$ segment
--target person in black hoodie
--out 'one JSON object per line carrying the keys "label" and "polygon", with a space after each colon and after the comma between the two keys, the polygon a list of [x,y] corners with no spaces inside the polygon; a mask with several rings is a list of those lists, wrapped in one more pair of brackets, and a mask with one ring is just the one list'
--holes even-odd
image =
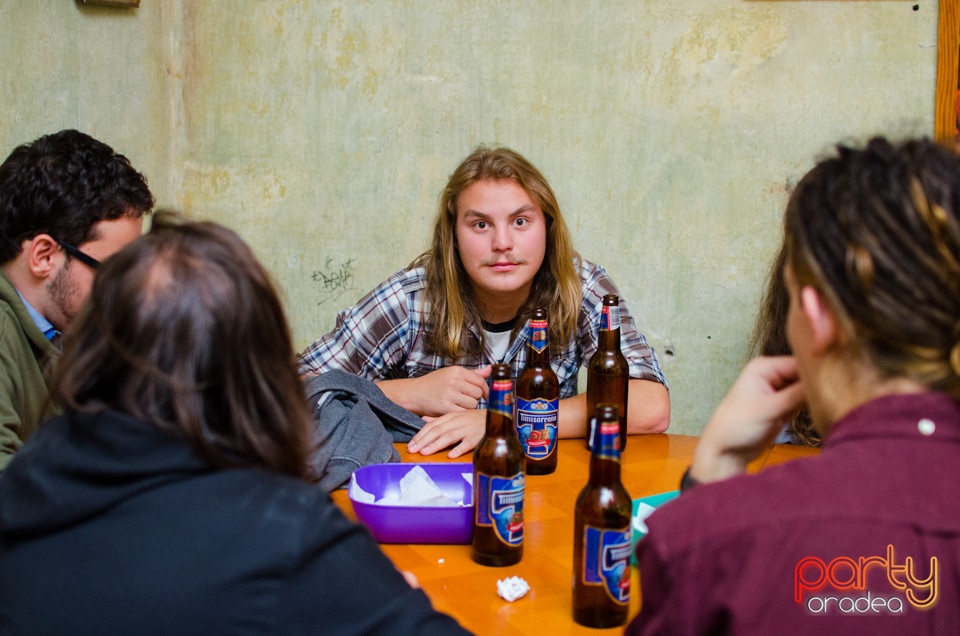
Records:
{"label": "person in black hoodie", "polygon": [[433,610],[424,592],[412,588],[379,549],[365,529],[348,521],[320,488],[308,482],[309,423],[288,326],[269,275],[235,232],[211,223],[178,223],[159,213],[150,232],[104,263],[62,358],[51,392],[66,412],[44,423],[0,476],[0,634],[319,634],[352,633],[443,634],[466,633],[452,618]]}

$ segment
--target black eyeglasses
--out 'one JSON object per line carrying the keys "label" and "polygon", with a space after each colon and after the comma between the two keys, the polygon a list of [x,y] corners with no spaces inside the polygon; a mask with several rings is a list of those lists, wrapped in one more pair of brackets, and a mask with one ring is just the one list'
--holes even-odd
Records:
{"label": "black eyeglasses", "polygon": [[72,256],[81,262],[93,269],[97,269],[101,263],[96,259],[87,254],[75,247],[58,239],[55,241]]}

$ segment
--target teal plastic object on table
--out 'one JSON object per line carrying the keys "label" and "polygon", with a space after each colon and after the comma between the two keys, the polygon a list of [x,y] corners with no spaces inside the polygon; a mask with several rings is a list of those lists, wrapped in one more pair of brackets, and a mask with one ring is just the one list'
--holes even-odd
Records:
{"label": "teal plastic object on table", "polygon": [[663,493],[633,500],[632,505],[632,537],[633,547],[631,563],[636,564],[636,546],[638,541],[646,534],[637,529],[637,518],[641,502],[656,509],[657,508],[667,502],[674,499],[679,496],[680,490],[675,490]]}

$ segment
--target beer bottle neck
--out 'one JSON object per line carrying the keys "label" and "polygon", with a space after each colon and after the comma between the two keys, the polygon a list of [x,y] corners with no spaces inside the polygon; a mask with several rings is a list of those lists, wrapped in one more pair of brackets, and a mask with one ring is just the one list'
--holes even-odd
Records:
{"label": "beer bottle neck", "polygon": [[612,350],[615,348],[619,348],[620,342],[620,328],[610,330],[601,330],[598,334],[598,349],[603,350]]}
{"label": "beer bottle neck", "polygon": [[593,446],[590,467],[590,482],[595,485],[612,486],[620,481],[620,444],[619,419],[608,419],[602,421],[596,420],[597,438]]}
{"label": "beer bottle neck", "polygon": [[619,307],[615,305],[608,305],[604,304],[600,319],[600,325],[598,335],[598,345],[600,349],[611,350],[615,348],[619,348],[620,332]]}
{"label": "beer bottle neck", "polygon": [[595,450],[591,459],[590,470],[590,475],[589,479],[592,484],[600,486],[612,486],[620,482],[621,474],[621,469],[619,457],[619,453],[616,454],[616,458],[600,456]]}
{"label": "beer bottle neck", "polygon": [[513,424],[512,418],[500,413],[488,411],[486,422],[486,437],[506,437],[508,432],[511,431]]}
{"label": "beer bottle neck", "polygon": [[527,366],[545,368],[549,366],[550,362],[549,350],[546,347],[538,351],[532,344],[528,343],[527,348]]}
{"label": "beer bottle neck", "polygon": [[513,391],[511,379],[494,379],[491,384],[486,420],[486,436],[491,437],[504,437],[511,431],[513,424]]}
{"label": "beer bottle neck", "polygon": [[543,368],[549,366],[548,322],[540,316],[530,320],[527,332],[527,343],[526,347],[527,357],[527,366],[538,367]]}

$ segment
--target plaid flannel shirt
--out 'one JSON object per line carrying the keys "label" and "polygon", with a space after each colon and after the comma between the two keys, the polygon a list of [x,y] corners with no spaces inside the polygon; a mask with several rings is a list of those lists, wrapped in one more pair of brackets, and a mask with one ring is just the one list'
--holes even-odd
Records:
{"label": "plaid flannel shirt", "polygon": [[[451,366],[451,362],[426,350],[423,333],[429,308],[426,302],[426,282],[424,268],[416,267],[397,272],[351,307],[338,313],[336,327],[307,348],[299,357],[301,374],[313,374],[338,369],[375,381],[401,377],[419,377],[444,367]],[[602,267],[581,259],[579,271],[582,289],[582,304],[574,337],[561,349],[551,346],[551,366],[559,378],[562,399],[577,395],[577,370],[596,352],[603,295],[621,293]],[[621,349],[629,364],[631,378],[655,381],[667,385],[655,353],[637,327],[622,297],[619,307],[621,334]],[[526,363],[526,329],[522,329],[511,343],[503,362],[510,365],[515,379]],[[474,369],[498,362],[486,347],[481,355],[459,360],[454,364]],[[471,328],[471,335],[479,341],[481,335]],[[478,408],[486,408],[486,401],[481,399]]]}

